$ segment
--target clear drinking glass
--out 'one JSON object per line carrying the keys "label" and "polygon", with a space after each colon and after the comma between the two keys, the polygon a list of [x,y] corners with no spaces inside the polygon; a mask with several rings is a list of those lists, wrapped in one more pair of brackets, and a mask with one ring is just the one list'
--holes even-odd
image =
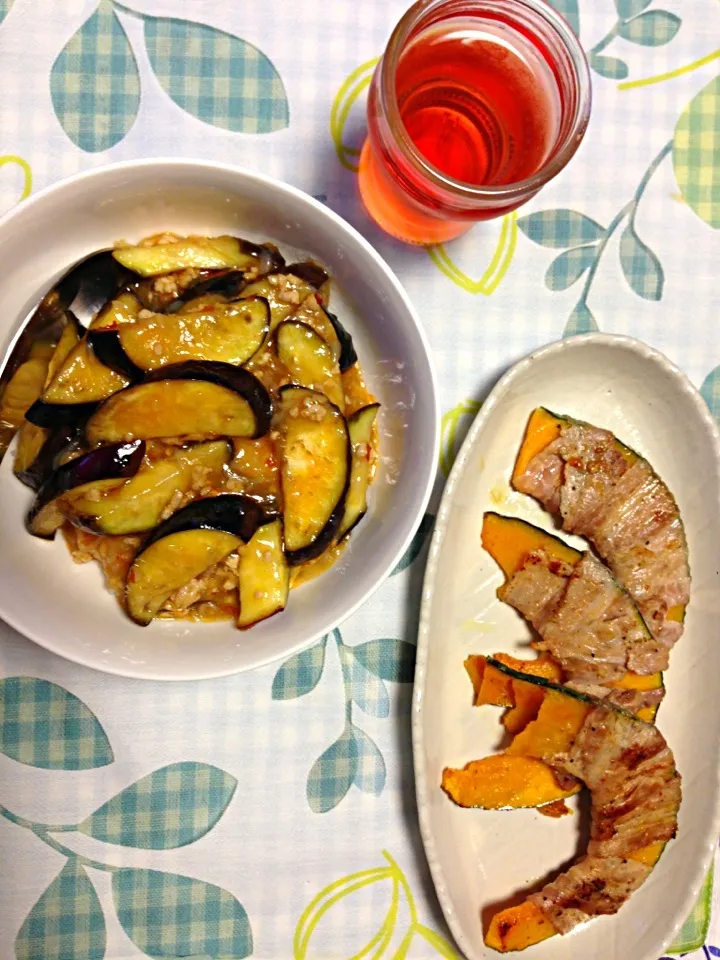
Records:
{"label": "clear drinking glass", "polygon": [[563,169],[578,148],[588,124],[591,100],[590,75],[582,48],[567,22],[543,0],[418,0],[397,24],[371,83],[367,111],[368,135],[361,153],[359,176],[360,194],[369,213],[383,229],[401,240],[414,243],[438,243],[460,235],[478,221],[500,216],[520,206]]}

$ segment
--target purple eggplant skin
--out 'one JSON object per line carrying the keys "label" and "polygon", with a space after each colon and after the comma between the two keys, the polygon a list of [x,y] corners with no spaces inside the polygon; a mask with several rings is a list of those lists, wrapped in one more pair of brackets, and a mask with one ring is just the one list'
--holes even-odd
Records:
{"label": "purple eggplant skin", "polygon": [[238,270],[226,270],[228,271],[215,272],[213,276],[201,280],[189,287],[174,301],[166,308],[165,313],[174,313],[181,309],[188,301],[209,294],[218,295],[228,302],[239,298],[248,281],[244,273]]}
{"label": "purple eggplant skin", "polygon": [[146,446],[144,441],[136,440],[105,446],[73,459],[53,472],[42,485],[26,518],[26,527],[31,534],[47,539],[54,539],[55,530],[48,534],[39,533],[34,524],[42,510],[55,499],[75,488],[82,485],[103,480],[130,479],[136,474],[143,461]]}
{"label": "purple eggplant skin", "polygon": [[273,409],[271,398],[267,390],[260,380],[247,370],[222,361],[190,360],[158,368],[145,376],[143,383],[148,383],[164,380],[183,379],[207,381],[234,391],[244,398],[249,404],[254,414],[256,422],[256,429],[253,437],[257,438],[265,435],[270,428]]}
{"label": "purple eggplant skin", "polygon": [[88,331],[88,342],[96,357],[106,366],[117,373],[130,379],[133,383],[143,379],[145,372],[135,365],[122,348],[118,330],[101,329]]}
{"label": "purple eggplant skin", "polygon": [[341,351],[339,359],[339,365],[341,374],[358,362],[358,358],[351,335],[347,331],[337,316],[329,311],[323,306],[322,308],[332,324],[341,346]]}
{"label": "purple eggplant skin", "polygon": [[309,261],[296,262],[286,267],[284,272],[296,276],[318,290],[329,279],[329,275],[320,265],[308,260]]}
{"label": "purple eggplant skin", "polygon": [[187,531],[203,529],[221,531],[238,537],[245,543],[249,542],[257,529],[275,517],[268,517],[259,502],[245,495],[233,494],[221,494],[216,496],[195,500],[158,525],[137,554],[136,558],[150,546],[168,536]]}
{"label": "purple eggplant skin", "polygon": [[20,481],[35,491],[39,490],[54,470],[57,459],[76,438],[80,429],[79,424],[63,425],[53,431],[46,439],[33,463],[27,469],[16,474]]}
{"label": "purple eggplant skin", "polygon": [[41,400],[36,400],[25,414],[26,420],[40,427],[55,428],[72,425],[82,426],[92,414],[98,406],[97,402],[71,404],[55,404],[47,403]]}
{"label": "purple eggplant skin", "polygon": [[86,327],[106,302],[114,298],[132,274],[113,258],[111,249],[97,252],[81,262],[59,281],[54,289],[58,302],[64,310],[71,311],[82,326]]}

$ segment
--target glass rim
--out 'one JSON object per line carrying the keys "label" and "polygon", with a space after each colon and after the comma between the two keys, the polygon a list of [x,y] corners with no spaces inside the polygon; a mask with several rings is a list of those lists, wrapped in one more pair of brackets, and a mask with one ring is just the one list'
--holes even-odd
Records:
{"label": "glass rim", "polygon": [[[564,168],[577,150],[588,125],[592,97],[590,72],[587,61],[579,40],[565,19],[544,0],[502,0],[505,8],[519,7],[530,13],[541,17],[557,36],[568,54],[575,74],[577,101],[574,118],[566,134],[537,172],[525,179],[506,184],[490,185],[477,185],[449,177],[431,163],[419,152],[408,134],[399,110],[395,88],[395,75],[400,56],[413,29],[421,18],[448,3],[448,0],[417,0],[406,12],[394,28],[379,65],[379,85],[385,109],[399,147],[407,161],[424,177],[456,198],[471,201],[510,202],[517,198],[537,191]],[[477,6],[498,9],[498,0],[467,0]]]}

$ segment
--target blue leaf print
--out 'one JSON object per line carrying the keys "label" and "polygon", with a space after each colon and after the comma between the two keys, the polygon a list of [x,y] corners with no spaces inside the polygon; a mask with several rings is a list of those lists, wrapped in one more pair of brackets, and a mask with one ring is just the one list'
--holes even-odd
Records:
{"label": "blue leaf print", "polygon": [[210,764],[186,761],[165,766],[140,779],[114,796],[79,825],[78,831],[104,842],[143,849],[171,849],[184,846],[195,841],[210,831],[222,816],[233,796],[238,782],[233,776]]}
{"label": "blue leaf print", "polygon": [[558,255],[551,263],[545,275],[545,283],[548,288],[555,291],[565,290],[575,283],[587,270],[594,261],[597,249],[596,245],[590,245],[579,247],[574,247]]}
{"label": "blue leaf print", "polygon": [[324,666],[327,635],[310,648],[290,657],[278,670],[273,680],[272,689],[272,700],[295,699],[312,691],[320,680]]}
{"label": "blue leaf print", "polygon": [[627,22],[621,22],[618,28],[618,34],[626,40],[639,45],[655,47],[667,44],[675,37],[681,25],[681,19],[674,14],[661,10],[653,10],[642,14]]}
{"label": "blue leaf print", "polygon": [[577,36],[580,30],[580,22],[579,15],[578,0],[549,0],[550,5],[567,20],[567,21]]}
{"label": "blue leaf print", "polygon": [[104,960],[106,946],[106,933],[104,917],[98,897],[83,868],[74,860],[70,860],[37,901],[22,925],[15,942],[15,960],[63,960]]}
{"label": "blue leaf print", "polygon": [[4,20],[13,4],[13,0],[0,0],[0,24]]}
{"label": "blue leaf print", "polygon": [[568,209],[555,209],[537,212],[518,218],[517,225],[529,239],[538,244],[547,247],[561,249],[592,243],[603,238],[605,234],[604,228],[594,220],[579,212]]}
{"label": "blue leaf print", "polygon": [[720,366],[714,369],[705,379],[700,389],[700,392],[707,404],[710,411],[720,426]]}
{"label": "blue leaf print", "polygon": [[616,9],[620,18],[624,20],[630,19],[645,10],[653,0],[615,0]]}
{"label": "blue leaf print", "polygon": [[629,72],[627,64],[618,58],[594,53],[590,51],[587,56],[588,62],[591,68],[598,74],[606,79],[617,80],[621,80],[627,77]]}
{"label": "blue leaf print", "polygon": [[314,763],[308,775],[306,793],[309,805],[315,813],[324,813],[333,809],[342,801],[356,777],[358,762],[358,744],[352,725],[348,724],[342,734]]}
{"label": "blue leaf print", "polygon": [[135,121],[140,103],[140,81],[134,54],[123,29],[108,0],[100,0],[98,8],[70,39],[53,64],[50,80],[52,102],[59,121],[69,138],[82,150],[93,153],[108,150],[123,139]]}
{"label": "blue leaf print", "polygon": [[289,109],[284,85],[272,62],[258,49],[240,38],[209,26],[174,18],[146,17],[144,27],[145,44],[152,67],[163,89],[179,107],[204,122],[230,131],[263,134],[287,128],[289,122]]}
{"label": "blue leaf print", "polygon": [[89,770],[112,763],[113,753],[105,732],[96,717],[84,703],[64,688],[47,680],[31,677],[11,677],[0,680],[0,752],[24,764],[38,768],[60,770]]}
{"label": "blue leaf print", "polygon": [[389,715],[390,704],[389,697],[384,681],[366,669],[359,660],[355,658],[350,647],[343,647],[342,652],[348,658],[351,677],[352,700],[366,714],[383,719]]}
{"label": "blue leaf print", "polygon": [[389,576],[395,576],[409,567],[417,558],[421,552],[432,531],[435,519],[434,515],[429,513],[424,515],[416,533],[407,549]]}
{"label": "blue leaf print", "polygon": [[154,958],[169,957],[175,958],[198,956],[239,960],[251,954],[253,949],[253,937],[246,911],[234,896],[220,887],[189,877],[151,870],[126,868],[115,871],[112,882],[113,896],[119,921],[128,936],[141,951]]}
{"label": "blue leaf print", "polygon": [[374,741],[361,729],[354,726],[353,730],[357,747],[357,768],[354,780],[355,786],[362,791],[376,796],[381,794],[386,782],[386,766],[381,753]]}
{"label": "blue leaf print", "polygon": [[353,654],[362,665],[383,680],[406,683],[412,682],[414,675],[416,649],[414,645],[400,639],[377,639],[352,647]]}
{"label": "blue leaf print", "polygon": [[623,232],[620,244],[620,258],[622,269],[626,279],[633,290],[637,295],[648,300],[659,301],[662,297],[664,281],[664,272],[660,261],[650,248],[640,240],[634,230],[633,224],[629,223]]}
{"label": "blue leaf print", "polygon": [[568,319],[563,333],[563,337],[567,337],[595,332],[599,330],[598,326],[590,310],[582,299],[576,306]]}

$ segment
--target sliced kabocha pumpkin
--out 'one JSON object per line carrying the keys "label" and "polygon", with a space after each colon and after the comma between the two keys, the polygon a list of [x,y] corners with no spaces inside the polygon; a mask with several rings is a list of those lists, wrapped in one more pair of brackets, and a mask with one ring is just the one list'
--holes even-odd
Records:
{"label": "sliced kabocha pumpkin", "polygon": [[110,535],[127,535],[144,532],[155,527],[177,495],[183,496],[194,486],[218,487],[223,479],[223,469],[232,454],[228,441],[220,440],[197,444],[191,447],[178,449],[172,456],[159,459],[142,467],[132,479],[118,488],[107,490],[87,485],[77,492],[71,492],[67,498],[66,516],[74,524],[92,532]]}
{"label": "sliced kabocha pumpkin", "polygon": [[279,448],[283,499],[284,533],[288,562],[292,564],[304,563],[320,555],[333,541],[343,520],[351,470],[351,444],[345,417],[324,395],[301,387],[288,386],[281,389],[278,414]]}
{"label": "sliced kabocha pumpkin", "polygon": [[565,681],[632,710],[645,719],[652,719],[664,692],[662,676],[657,667],[665,651],[651,634],[631,597],[592,554],[575,550],[554,536],[522,520],[486,512],[482,530],[482,544],[498,563],[507,577],[497,595],[528,619],[540,635],[534,647],[548,653],[561,665]]}
{"label": "sliced kabocha pumpkin", "polygon": [[348,420],[348,428],[352,449],[351,478],[343,518],[337,535],[338,541],[351,532],[364,516],[367,510],[367,496],[372,477],[372,437],[373,427],[380,407],[379,403],[372,403],[355,412]]}
{"label": "sliced kabocha pumpkin", "polygon": [[287,369],[296,384],[325,394],[339,410],[344,411],[344,396],[339,364],[329,344],[307,324],[291,319],[280,324],[275,331],[274,338],[275,349],[280,360]]}
{"label": "sliced kabocha pumpkin", "polygon": [[538,407],[531,415],[511,479],[516,490],[537,498],[550,512],[561,515],[564,529],[588,538],[616,577],[634,599],[652,635],[663,648],[662,656],[655,657],[653,670],[667,668],[669,651],[682,633],[684,611],[689,599],[690,577],[686,537],[677,505],[665,483],[656,475],[648,462],[606,430]]}
{"label": "sliced kabocha pumpkin", "polygon": [[554,773],[543,761],[530,757],[499,754],[471,762],[461,769],[445,768],[442,777],[442,788],[457,806],[498,810],[535,808],[566,799],[580,791],[580,784],[574,783],[568,787],[560,783]]}
{"label": "sliced kabocha pumpkin", "polygon": [[26,518],[26,526],[32,535],[51,540],[66,518],[63,500],[72,491],[79,493],[88,487],[98,491],[117,488],[136,474],[143,460],[146,445],[138,439],[132,442],[108,445],[75,458],[55,469],[41,487]]}
{"label": "sliced kabocha pumpkin", "polygon": [[256,437],[264,435],[269,428],[272,406],[268,393],[260,381],[249,372],[226,363],[211,361],[189,361],[162,368],[149,374],[143,382],[117,393],[99,407],[87,423],[86,438],[92,444],[135,438],[149,439],[175,437],[195,437],[203,440],[224,437]]}
{"label": "sliced kabocha pumpkin", "polygon": [[113,251],[113,255],[120,264],[140,276],[147,277],[162,275],[189,269],[208,270],[239,269],[252,276],[259,276],[281,268],[284,262],[277,252],[268,246],[258,245],[242,239],[229,236],[207,237],[191,236],[166,243],[123,247]]}
{"label": "sliced kabocha pumpkin", "polygon": [[284,547],[282,519],[277,518],[257,529],[249,543],[241,549],[238,569],[240,608],[238,627],[245,629],[284,610],[289,595],[290,575]]}
{"label": "sliced kabocha pumpkin", "polygon": [[217,361],[238,365],[245,363],[263,343],[269,328],[269,308],[265,300],[255,297],[226,304],[213,304],[196,312],[180,312],[168,315],[157,313],[120,327],[117,331],[103,330],[90,334],[96,353],[117,370],[149,371],[188,360]]}
{"label": "sliced kabocha pumpkin", "polygon": [[149,624],[172,594],[236,550],[243,543],[248,543],[266,518],[258,502],[244,496],[224,494],[219,496],[194,501],[158,526],[136,555],[126,575],[125,598],[126,608],[130,617],[142,627]]}
{"label": "sliced kabocha pumpkin", "polygon": [[[499,912],[491,920],[485,939],[487,945],[501,952],[522,949],[557,933],[565,933],[596,915],[613,914],[647,878],[666,843],[675,836],[681,796],[680,778],[671,752],[657,728],[605,702],[538,677],[520,673],[491,658],[487,663],[517,683],[540,687],[544,692],[538,716],[514,739],[504,756],[535,759],[586,784],[591,794],[591,834],[587,853],[554,881],[516,907]],[[507,792],[512,785],[511,781],[498,788]]]}
{"label": "sliced kabocha pumpkin", "polygon": [[[476,706],[487,704],[508,708],[503,718],[503,724],[508,732],[514,735],[524,729],[528,722],[536,717],[543,699],[542,688],[515,684],[512,678],[488,663],[488,658],[478,655],[470,655],[465,662],[465,666],[474,688]],[[501,653],[495,655],[494,659],[520,672],[541,677],[557,683],[562,682],[563,672],[559,664],[550,657],[544,654],[534,660],[522,660]]]}

